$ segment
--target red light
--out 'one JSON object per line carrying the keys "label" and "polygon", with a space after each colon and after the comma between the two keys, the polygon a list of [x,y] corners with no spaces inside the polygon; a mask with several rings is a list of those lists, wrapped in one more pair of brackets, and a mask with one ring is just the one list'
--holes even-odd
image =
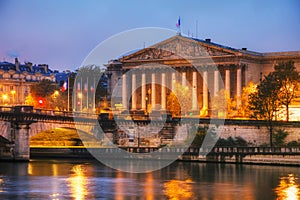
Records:
{"label": "red light", "polygon": [[39,99],[38,102],[41,106],[44,102],[42,99]]}

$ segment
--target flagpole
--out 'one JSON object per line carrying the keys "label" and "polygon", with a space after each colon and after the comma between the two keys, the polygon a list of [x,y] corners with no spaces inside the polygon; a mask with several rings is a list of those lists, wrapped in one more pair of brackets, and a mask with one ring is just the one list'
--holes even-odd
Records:
{"label": "flagpole", "polygon": [[95,83],[95,78],[94,76],[93,87],[93,112],[95,112],[95,96],[96,92]]}
{"label": "flagpole", "polygon": [[88,95],[89,93],[89,89],[88,84],[89,86],[88,80],[88,76],[87,78],[87,84],[86,82],[87,85],[87,89],[86,87],[87,92],[87,96],[86,101],[87,101],[86,104],[87,108],[87,112],[89,109],[89,99]]}
{"label": "flagpole", "polygon": [[75,93],[74,91],[74,87],[73,85],[73,90],[72,94],[74,95],[72,95],[73,99],[72,98],[73,102],[73,111],[76,112],[77,110],[77,86],[78,82],[76,82],[76,77],[74,81],[75,89]]}
{"label": "flagpole", "polygon": [[69,106],[70,102],[70,94],[69,87],[69,83],[70,77],[69,79],[70,74],[69,73],[68,78],[67,82],[68,80],[67,85],[68,89],[67,93],[68,91],[67,96],[68,100],[66,101],[68,102],[67,107],[67,111],[70,111],[70,104]]}
{"label": "flagpole", "polygon": [[81,80],[80,91],[81,95],[80,102],[80,110],[82,113],[83,99],[82,86],[82,78],[81,76]]}

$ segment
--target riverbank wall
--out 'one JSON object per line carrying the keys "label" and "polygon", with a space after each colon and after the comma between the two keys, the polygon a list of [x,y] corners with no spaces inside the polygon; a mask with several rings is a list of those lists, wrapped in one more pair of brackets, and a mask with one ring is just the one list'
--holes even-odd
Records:
{"label": "riverbank wall", "polygon": [[183,156],[179,157],[178,161],[191,162],[203,162],[214,163],[243,164],[265,165],[271,165],[292,166],[300,166],[300,155],[250,155],[243,157],[241,161],[241,159],[236,159],[236,157],[227,157],[223,158],[223,159],[204,156]]}
{"label": "riverbank wall", "polygon": [[[178,161],[189,162],[200,162],[217,163],[244,164],[267,165],[277,165],[296,166],[300,166],[300,155],[293,155],[286,153],[288,154],[276,155],[270,155],[272,154],[264,155],[238,155],[238,154],[230,156],[218,156],[209,154],[207,155],[186,155],[184,154],[178,157]],[[89,152],[87,149],[80,147],[70,147],[64,148],[66,147],[56,148],[46,148],[36,147],[31,149],[30,158],[33,159],[37,158],[50,159],[56,158],[59,159],[95,159]],[[106,148],[105,151],[106,158],[112,157],[112,159],[116,159],[118,149],[114,149]],[[149,157],[154,162],[160,160],[155,158],[152,159]],[[118,158],[121,159],[127,159],[125,158]]]}

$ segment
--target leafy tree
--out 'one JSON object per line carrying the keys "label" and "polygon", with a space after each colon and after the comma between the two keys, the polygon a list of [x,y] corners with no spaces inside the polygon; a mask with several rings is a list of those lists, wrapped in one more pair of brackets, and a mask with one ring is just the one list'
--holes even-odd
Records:
{"label": "leafy tree", "polygon": [[171,112],[173,114],[171,115],[177,116],[188,113],[186,112],[189,111],[190,111],[192,106],[192,97],[190,89],[186,86],[187,87],[184,87],[180,84],[177,83],[176,82],[174,91],[172,91],[169,95],[167,99],[167,110]]}
{"label": "leafy tree", "polygon": [[[32,105],[35,107],[43,108],[48,109],[55,109],[55,103],[54,93],[59,90],[59,88],[57,84],[50,81],[50,80],[45,79],[35,84],[31,85],[30,90],[30,94],[26,99],[26,104]],[[38,102],[41,101],[42,101],[42,103]]]}
{"label": "leafy tree", "polygon": [[273,140],[275,146],[283,146],[285,144],[285,140],[288,135],[288,132],[282,129],[278,129],[274,134],[274,139],[273,137],[274,142]]}
{"label": "leafy tree", "polygon": [[267,77],[266,75],[265,78],[257,88],[257,91],[252,94],[250,94],[249,103],[249,109],[253,112],[251,117],[253,117],[257,119],[261,119],[266,120],[270,135],[270,146],[273,146],[272,138],[273,134],[273,121],[278,110],[280,108],[281,102],[279,99],[279,96],[281,85],[280,85],[276,75],[274,73],[270,73]]}
{"label": "leafy tree", "polygon": [[243,88],[242,94],[240,98],[241,98],[241,104],[239,108],[238,109],[238,114],[239,116],[248,118],[252,115],[254,115],[250,112],[252,112],[249,108],[249,99],[250,95],[256,92],[257,90],[257,85],[250,81],[248,85],[247,86]]}
{"label": "leafy tree", "polygon": [[293,62],[291,61],[284,63],[280,63],[274,67],[275,71],[273,73],[277,78],[279,82],[281,87],[280,90],[279,97],[281,104],[285,106],[286,110],[286,121],[289,121],[289,106],[296,96],[296,92],[298,88],[300,77],[299,72],[297,72]]}
{"label": "leafy tree", "polygon": [[217,97],[216,95],[213,99],[213,111],[212,115],[215,117],[220,117],[217,115],[224,114],[226,115],[222,117],[224,117],[229,118],[234,115],[235,110],[236,106],[236,101],[229,97],[229,92],[223,89],[219,91],[218,90]]}
{"label": "leafy tree", "polygon": [[212,117],[219,117],[220,115],[224,118],[226,116],[224,116],[227,110],[227,96],[228,96],[226,91],[222,89],[223,90],[218,91],[217,95],[214,98],[213,96],[212,107],[213,111],[212,113]]}
{"label": "leafy tree", "polygon": [[31,94],[33,97],[44,98],[53,94],[55,90],[59,89],[58,88],[58,85],[50,81],[50,80],[45,79],[35,84],[31,85],[30,90]]}

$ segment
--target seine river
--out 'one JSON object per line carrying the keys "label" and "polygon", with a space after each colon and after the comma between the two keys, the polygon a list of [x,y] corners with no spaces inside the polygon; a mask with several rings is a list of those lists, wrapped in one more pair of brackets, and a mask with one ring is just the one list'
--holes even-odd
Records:
{"label": "seine river", "polygon": [[28,163],[18,163],[4,162],[0,163],[0,199],[74,199],[78,200],[85,199],[174,199],[220,199],[224,200],[231,199],[300,199],[300,187],[299,182],[300,168],[292,167],[266,166],[223,164],[180,162],[175,162],[169,166],[154,172],[142,174],[120,172],[105,166],[96,161],[88,160],[32,160]]}

